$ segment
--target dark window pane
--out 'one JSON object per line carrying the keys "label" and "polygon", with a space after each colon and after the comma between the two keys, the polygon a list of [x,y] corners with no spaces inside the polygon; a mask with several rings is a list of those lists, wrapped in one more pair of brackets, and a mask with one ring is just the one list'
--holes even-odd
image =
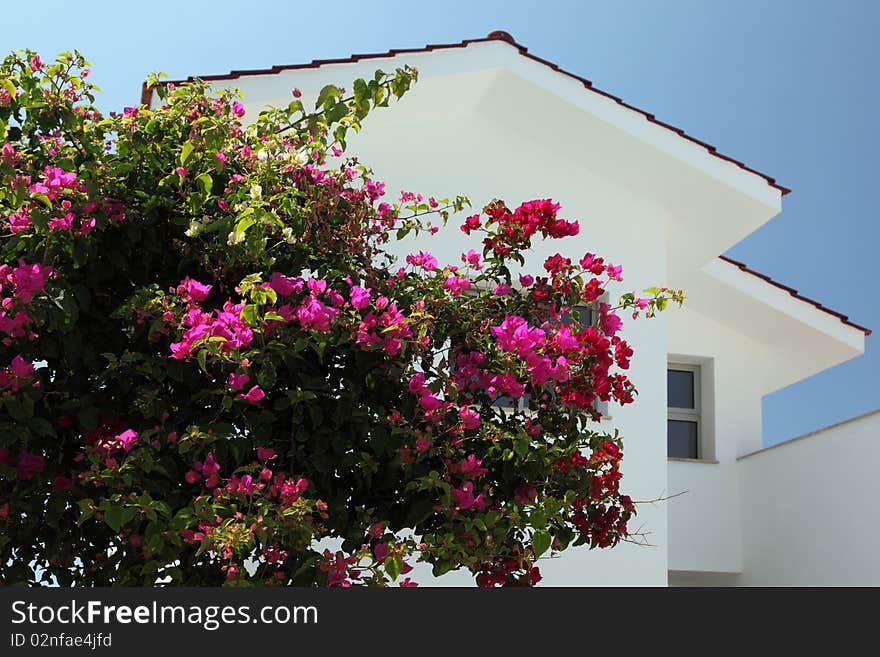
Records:
{"label": "dark window pane", "polygon": [[492,406],[498,407],[504,409],[514,409],[518,407],[517,400],[514,400],[511,396],[505,395],[501,395],[492,400]]}
{"label": "dark window pane", "polygon": [[571,324],[577,319],[581,324],[586,326],[592,324],[592,310],[586,306],[573,306],[561,316],[561,324]]}
{"label": "dark window pane", "polygon": [[677,420],[668,420],[668,434],[667,438],[668,452],[668,457],[679,458],[698,458],[697,441],[697,422]]}
{"label": "dark window pane", "polygon": [[694,373],[690,371],[685,371],[669,369],[667,373],[668,406],[678,408],[694,408]]}

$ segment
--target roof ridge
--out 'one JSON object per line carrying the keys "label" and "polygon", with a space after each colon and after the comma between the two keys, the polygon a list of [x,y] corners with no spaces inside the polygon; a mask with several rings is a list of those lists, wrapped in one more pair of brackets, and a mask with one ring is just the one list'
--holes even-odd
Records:
{"label": "roof ridge", "polygon": [[[389,58],[401,54],[420,53],[457,48],[464,48],[474,43],[494,41],[502,41],[517,49],[521,55],[546,66],[557,72],[580,82],[588,90],[606,97],[620,105],[644,116],[648,121],[673,132],[685,139],[704,148],[710,155],[733,164],[743,170],[763,178],[770,186],[780,191],[782,195],[790,194],[790,189],[778,184],[775,179],[748,166],[736,159],[718,152],[715,146],[690,135],[683,130],[655,118],[653,114],[627,103],[619,97],[595,87],[591,81],[564,69],[554,63],[530,53],[526,47],[516,41],[507,31],[495,30],[488,33],[486,37],[465,39],[458,43],[444,44],[431,44],[420,48],[392,49],[385,53],[354,54],[346,58],[315,60],[305,64],[278,65],[265,69],[234,70],[227,74],[219,74],[199,76],[190,76],[186,79],[165,81],[158,84],[178,84],[190,82],[197,78],[207,81],[222,80],[232,80],[251,75],[269,75],[288,70],[301,70],[342,63],[355,63],[367,59]],[[141,101],[142,105],[149,105],[152,99],[152,89],[144,82],[142,86]]]}

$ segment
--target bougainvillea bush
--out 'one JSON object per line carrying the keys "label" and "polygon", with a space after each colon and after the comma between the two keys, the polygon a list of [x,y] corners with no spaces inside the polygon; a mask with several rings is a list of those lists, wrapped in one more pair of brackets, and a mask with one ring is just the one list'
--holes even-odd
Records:
{"label": "bougainvillea bush", "polygon": [[[345,155],[346,137],[374,109],[402,96],[417,78],[409,67],[321,90],[313,112],[293,89],[290,104],[245,121],[243,106],[233,92],[212,93],[204,84],[154,85],[161,108],[133,107],[103,117],[96,109],[86,61],[76,52],[47,65],[33,52],[17,52],[0,65],[0,576],[5,584],[116,585],[415,585],[407,574],[419,558],[438,574],[465,567],[482,586],[535,584],[540,579],[537,558],[581,544],[605,549],[626,538],[634,502],[620,491],[621,440],[596,430],[597,400],[632,403],[636,391],[625,375],[633,349],[620,336],[621,316],[652,315],[682,295],[663,288],[625,295],[614,306],[601,300],[610,282],[621,281],[621,268],[590,252],[574,261],[559,255],[547,259],[542,272],[512,274],[535,238],[558,240],[579,233],[579,224],[559,217],[559,205],[545,198],[510,206],[497,199],[468,217],[467,199],[440,200],[405,191],[393,204],[367,168]],[[441,263],[429,252],[433,233],[456,212],[463,252],[460,263]],[[399,262],[387,254],[388,246],[415,234],[419,250]],[[594,314],[571,310],[592,305]]]}

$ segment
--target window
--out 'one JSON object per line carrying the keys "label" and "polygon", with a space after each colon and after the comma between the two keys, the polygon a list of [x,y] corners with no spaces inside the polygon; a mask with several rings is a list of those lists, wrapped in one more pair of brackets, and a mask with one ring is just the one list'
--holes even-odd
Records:
{"label": "window", "polygon": [[667,436],[668,458],[703,459],[700,448],[701,438],[701,399],[700,366],[696,365],[669,363],[667,371],[667,405],[668,409]]}

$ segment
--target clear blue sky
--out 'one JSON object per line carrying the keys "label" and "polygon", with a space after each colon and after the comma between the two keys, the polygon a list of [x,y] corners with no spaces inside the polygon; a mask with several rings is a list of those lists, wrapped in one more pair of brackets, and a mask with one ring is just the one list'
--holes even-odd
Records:
{"label": "clear blue sky", "polygon": [[[47,58],[62,50],[78,48],[92,61],[95,81],[106,90],[99,104],[105,111],[137,103],[141,83],[148,72],[160,69],[174,78],[291,63],[480,37],[495,29],[507,30],[533,53],[550,60],[701,139],[792,188],[779,216],[727,253],[880,333],[880,311],[876,291],[880,280],[877,175],[880,154],[877,71],[880,60],[880,3],[871,0],[827,2],[808,0],[727,0],[483,2],[285,2],[262,0],[250,3],[217,1],[85,2],[45,1],[5,7],[6,26],[0,37],[0,51],[30,46]],[[772,444],[880,407],[880,356],[874,336],[868,339],[866,355],[769,396],[764,403],[764,442]]]}

